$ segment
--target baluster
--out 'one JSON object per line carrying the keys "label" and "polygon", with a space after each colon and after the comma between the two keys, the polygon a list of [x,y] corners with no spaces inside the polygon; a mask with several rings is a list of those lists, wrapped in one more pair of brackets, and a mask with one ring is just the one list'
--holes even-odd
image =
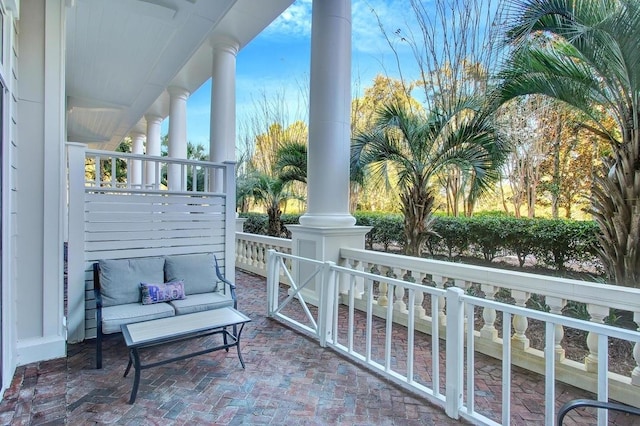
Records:
{"label": "baluster", "polygon": [[[444,311],[446,304],[446,298],[443,296],[438,296],[438,311],[437,315],[438,319],[438,324],[442,325],[446,325],[446,316]],[[433,281],[438,289],[443,289],[448,280],[447,278],[441,276],[433,275],[432,277]],[[432,318],[434,316],[432,312]]]}
{"label": "baluster", "polygon": [[248,241],[244,240],[243,240],[241,249],[242,257],[242,261],[245,265],[249,264],[248,260],[249,250],[249,245]]}
{"label": "baluster", "polygon": [[[408,311],[407,306],[404,300],[405,292],[405,288],[396,284],[394,291],[395,298],[394,307],[395,309],[402,313],[407,313]],[[404,279],[408,271],[397,268],[393,268],[393,278],[400,278]]]}
{"label": "baluster", "polygon": [[[498,332],[495,326],[496,317],[496,313],[495,309],[491,308],[484,308],[482,314],[484,324],[480,331],[480,336],[491,341],[497,340],[498,336]],[[481,289],[484,293],[486,299],[491,300],[495,300],[495,294],[497,290],[497,287],[492,285],[486,284],[481,284]]]}
{"label": "baluster", "polygon": [[[356,278],[355,292],[354,297],[357,299],[363,299],[365,291],[364,280],[360,277]],[[353,259],[352,262],[352,269],[359,271],[364,271],[363,263],[359,260]]]}
{"label": "baluster", "polygon": [[[524,350],[529,348],[529,340],[526,336],[526,331],[528,327],[528,320],[526,316],[518,315],[514,315],[513,320],[513,324],[514,332],[512,338],[512,346],[516,349]],[[529,293],[517,290],[512,290],[511,295],[515,300],[516,306],[524,307],[526,302],[529,298]],[[503,330],[503,334],[507,333]]]}
{"label": "baluster", "polygon": [[[383,281],[377,281],[378,287],[378,298],[376,302],[380,306],[387,306],[388,299],[387,296],[387,283]],[[370,266],[370,270],[372,274],[382,275],[378,265],[373,264]],[[376,282],[375,280],[372,285],[375,286]],[[371,291],[374,291],[374,288],[372,287]]]}
{"label": "baluster", "polygon": [[[366,284],[363,289],[362,297],[364,300],[368,300],[369,294],[373,292],[373,284],[372,282],[369,286],[369,281],[367,280]],[[361,265],[363,271],[373,273],[371,268],[371,264],[363,261]]]}
{"label": "baluster", "polygon": [[243,243],[240,239],[239,241],[236,237],[235,257],[236,259],[236,265],[238,265],[242,264],[242,251]]}
{"label": "baluster", "polygon": [[[554,347],[555,357],[556,362],[562,362],[565,358],[565,351],[562,346],[561,342],[564,336],[564,327],[560,324],[555,324],[555,343]],[[566,304],[566,300],[560,298],[550,297],[546,297],[545,302],[549,307],[552,314],[562,315],[562,310]]]}
{"label": "baluster", "polygon": [[266,259],[265,261],[266,253],[266,248],[264,243],[259,243],[258,246],[257,257],[258,262],[258,266],[261,270],[265,270],[266,268]]}
{"label": "baluster", "polygon": [[250,254],[251,252],[250,258],[251,262],[251,266],[256,267],[258,266],[257,257],[257,244],[253,242],[252,241],[250,248]]}
{"label": "baluster", "polygon": [[[474,320],[474,314],[473,307],[465,306],[464,322],[465,330],[468,323],[471,322],[473,328]],[[454,286],[460,288],[466,293],[470,286],[471,286],[472,282],[459,279],[454,279]]]}
{"label": "baluster", "polygon": [[[426,318],[426,312],[423,306],[424,300],[424,292],[420,291],[415,291],[414,310],[416,318],[422,318],[422,319]],[[417,272],[413,272],[411,276],[412,282],[422,283],[425,277],[426,273]],[[417,273],[417,279],[412,275]]]}
{"label": "baluster", "polygon": [[[588,372],[597,372],[598,364],[598,335],[590,331],[587,336],[587,345],[589,349],[589,354],[585,359],[585,367]],[[609,313],[609,308],[605,306],[591,304],[587,304],[587,310],[590,316],[590,321],[600,324],[604,323],[604,319]]]}
{"label": "baluster", "polygon": [[[631,383],[636,386],[640,386],[640,342],[636,342],[634,346],[633,353],[633,357],[636,363],[636,367],[632,370],[632,377]],[[640,312],[634,312],[634,320],[638,327],[638,331],[640,331]]]}

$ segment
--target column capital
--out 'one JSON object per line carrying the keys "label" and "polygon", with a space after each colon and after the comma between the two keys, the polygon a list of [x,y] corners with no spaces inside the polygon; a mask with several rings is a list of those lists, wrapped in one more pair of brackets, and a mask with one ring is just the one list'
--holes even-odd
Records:
{"label": "column capital", "polygon": [[168,92],[171,98],[179,98],[183,100],[187,100],[188,96],[189,98],[190,93],[187,89],[177,86],[171,86],[167,88],[167,92]]}
{"label": "column capital", "polygon": [[239,42],[234,38],[226,36],[214,36],[210,41],[210,45],[214,51],[224,51],[233,55],[236,56],[239,50]]}
{"label": "column capital", "polygon": [[144,117],[148,125],[149,124],[161,124],[162,120],[163,122],[163,117],[160,116],[155,114],[145,114]]}
{"label": "column capital", "polygon": [[132,139],[141,139],[145,137],[146,135],[145,133],[141,131],[136,130],[130,132],[129,135]]}

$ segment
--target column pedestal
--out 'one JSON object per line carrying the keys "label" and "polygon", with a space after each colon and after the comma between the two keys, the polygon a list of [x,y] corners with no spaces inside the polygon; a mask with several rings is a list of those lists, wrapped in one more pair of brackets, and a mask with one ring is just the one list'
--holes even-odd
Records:
{"label": "column pedestal", "polygon": [[[286,225],[292,235],[292,255],[323,261],[332,261],[338,263],[340,247],[360,249],[364,249],[365,236],[372,228],[361,226],[353,226],[337,228],[321,227],[313,227],[298,225]],[[311,264],[294,262],[293,276],[297,284],[301,285],[315,270],[316,266]],[[317,306],[319,299],[319,285],[321,277],[317,276],[315,280],[309,283],[301,293],[306,301]]]}

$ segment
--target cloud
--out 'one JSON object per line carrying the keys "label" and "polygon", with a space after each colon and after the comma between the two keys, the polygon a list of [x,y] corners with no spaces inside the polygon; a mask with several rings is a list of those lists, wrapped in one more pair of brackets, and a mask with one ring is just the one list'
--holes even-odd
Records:
{"label": "cloud", "polygon": [[262,34],[268,37],[309,37],[311,32],[311,20],[312,0],[296,0],[293,4],[280,15]]}

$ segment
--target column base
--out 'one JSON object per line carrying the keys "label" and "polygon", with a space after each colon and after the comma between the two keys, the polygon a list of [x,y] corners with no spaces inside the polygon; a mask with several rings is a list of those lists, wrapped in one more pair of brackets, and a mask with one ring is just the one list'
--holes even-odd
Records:
{"label": "column base", "polygon": [[327,215],[317,214],[310,214],[306,213],[299,218],[299,222],[301,226],[309,228],[324,229],[328,228],[335,229],[342,229],[353,228],[356,222],[356,218],[349,214],[344,214],[340,215],[334,214]]}
{"label": "column base", "polygon": [[[370,231],[372,227],[354,226],[332,227],[316,227],[304,225],[287,225],[287,229],[292,233],[292,255],[322,261],[328,261],[339,262],[341,247],[349,248],[364,249],[365,235]],[[295,262],[293,270],[293,277],[297,283],[301,283],[315,271],[316,266]],[[315,281],[309,283],[302,292],[303,296],[307,302],[317,305],[319,298],[319,287],[320,277],[316,277]]]}

